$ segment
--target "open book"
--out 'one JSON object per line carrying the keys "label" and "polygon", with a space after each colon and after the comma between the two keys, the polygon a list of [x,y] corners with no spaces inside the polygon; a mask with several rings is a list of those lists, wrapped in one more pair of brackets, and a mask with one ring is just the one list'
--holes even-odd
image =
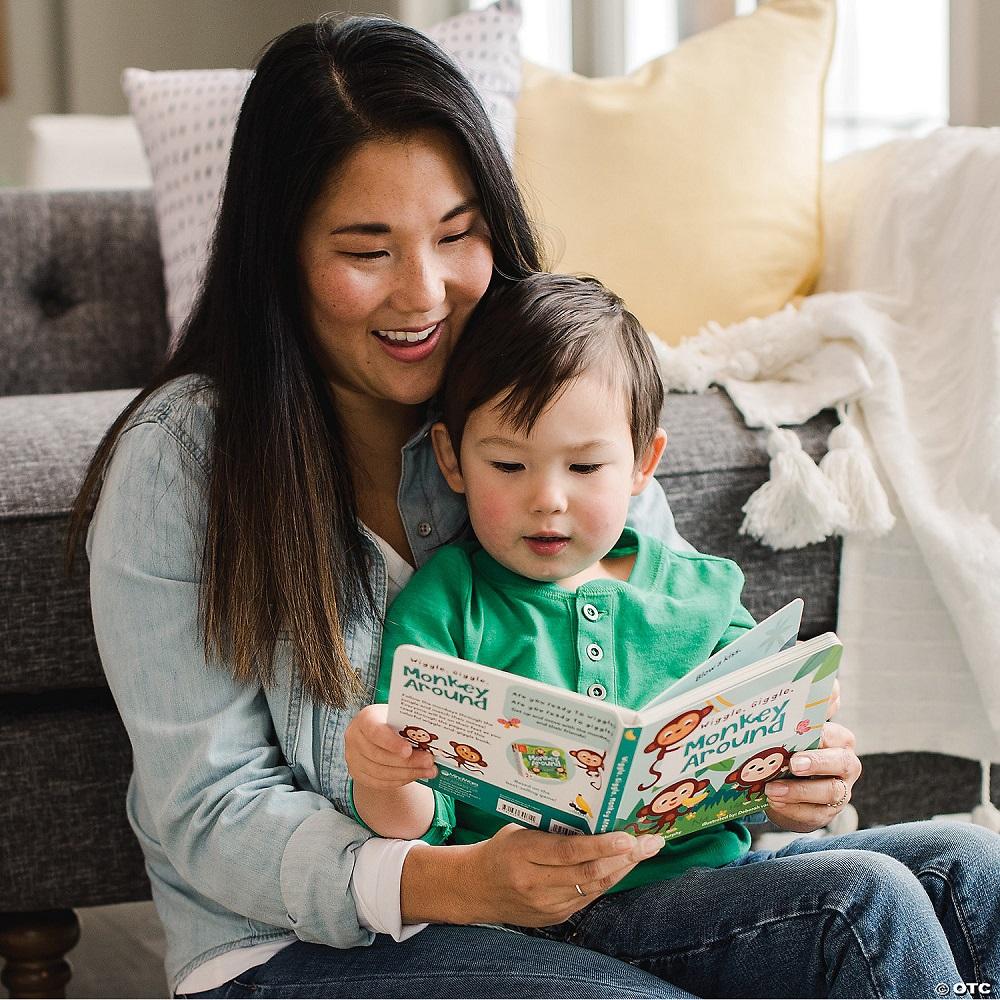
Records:
{"label": "open book", "polygon": [[401,646],[394,655],[387,720],[416,746],[431,751],[440,773],[425,783],[454,798],[528,826],[563,833],[598,833],[623,829],[633,833],[658,833],[671,840],[711,825],[760,811],[765,805],[764,785],[785,772],[792,752],[817,747],[842,647],[833,632],[796,644],[803,603],[797,599],[751,629],[636,711],[412,645]]}

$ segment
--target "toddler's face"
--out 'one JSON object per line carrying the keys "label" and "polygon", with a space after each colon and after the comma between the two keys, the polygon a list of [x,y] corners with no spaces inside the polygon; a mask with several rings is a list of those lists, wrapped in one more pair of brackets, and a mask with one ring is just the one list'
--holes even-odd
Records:
{"label": "toddler's face", "polygon": [[[652,467],[647,468],[649,455],[636,463],[624,398],[597,375],[583,375],[542,412],[529,436],[505,423],[491,402],[470,414],[461,445],[461,466],[448,473],[446,454],[441,463],[452,488],[466,494],[471,523],[481,544],[497,561],[514,572],[538,581],[555,582],[572,588],[592,577],[594,569],[617,541],[625,524],[630,497],[644,489],[663,447],[662,441],[655,442]],[[440,425],[435,428],[435,444],[441,457],[441,435],[447,436]]]}

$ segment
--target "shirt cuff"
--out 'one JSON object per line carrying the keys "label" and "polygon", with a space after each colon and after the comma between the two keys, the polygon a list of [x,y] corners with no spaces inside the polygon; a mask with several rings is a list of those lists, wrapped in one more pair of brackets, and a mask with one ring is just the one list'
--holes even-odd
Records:
{"label": "shirt cuff", "polygon": [[412,841],[372,838],[364,843],[357,851],[349,888],[355,901],[360,925],[373,932],[387,934],[399,943],[428,927],[427,923],[402,925],[400,895],[401,872],[405,858],[411,848],[423,842],[419,840]]}
{"label": "shirt cuff", "polygon": [[356,857],[370,833],[322,799],[325,804],[297,827],[289,839],[282,856],[280,872],[281,897],[287,909],[288,925],[300,940],[344,949],[371,944],[374,936],[357,920],[350,882]]}

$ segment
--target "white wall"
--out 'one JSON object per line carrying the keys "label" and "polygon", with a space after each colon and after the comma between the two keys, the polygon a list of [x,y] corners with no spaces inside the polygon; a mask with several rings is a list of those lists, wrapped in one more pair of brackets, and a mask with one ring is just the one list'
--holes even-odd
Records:
{"label": "white wall", "polygon": [[[468,4],[463,0],[396,0],[397,13],[393,15],[402,21],[419,29],[424,30],[443,20],[468,8]],[[538,0],[529,0],[529,2],[538,2]]]}
{"label": "white wall", "polygon": [[26,122],[33,115],[61,110],[61,73],[56,43],[59,35],[60,0],[7,0],[6,22],[7,30],[7,62],[9,71],[7,96],[0,99],[0,185],[22,184],[26,162]]}
{"label": "white wall", "polygon": [[0,185],[23,185],[28,151],[27,119],[36,114],[66,113],[123,114],[128,111],[118,83],[122,69],[130,65],[150,69],[248,66],[264,44],[286,28],[334,9],[354,13],[385,13],[424,27],[455,10],[456,0],[7,0],[7,44],[11,86],[7,98],[0,98]]}
{"label": "white wall", "polygon": [[395,13],[395,0],[305,0],[95,0],[63,0],[64,18],[67,112],[118,114],[127,112],[119,81],[121,70],[128,65],[149,69],[175,69],[249,66],[266,42],[296,23],[314,19],[332,8],[352,12]]}

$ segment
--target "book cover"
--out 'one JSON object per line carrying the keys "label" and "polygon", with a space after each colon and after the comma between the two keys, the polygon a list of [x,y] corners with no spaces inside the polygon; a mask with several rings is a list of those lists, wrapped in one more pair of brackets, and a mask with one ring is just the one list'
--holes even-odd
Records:
{"label": "book cover", "polygon": [[785,773],[792,752],[817,746],[840,655],[840,643],[832,632],[795,646],[803,602],[793,601],[635,711],[419,647],[404,645],[395,652],[388,703],[388,722],[415,745],[432,753],[440,773],[425,783],[459,800],[530,827],[564,833],[596,833],[622,829],[634,834],[656,832],[669,839],[763,809],[765,783]]}
{"label": "book cover", "polygon": [[840,660],[841,645],[830,632],[768,659],[766,669],[749,677],[713,685],[699,701],[682,707],[673,701],[665,719],[662,712],[639,728],[625,730],[623,742],[637,748],[630,757],[619,801],[607,806],[615,814],[604,829],[625,829],[633,833],[657,833],[669,840],[712,825],[756,813],[766,808],[766,783],[788,773],[791,754],[818,746],[828,701]]}

